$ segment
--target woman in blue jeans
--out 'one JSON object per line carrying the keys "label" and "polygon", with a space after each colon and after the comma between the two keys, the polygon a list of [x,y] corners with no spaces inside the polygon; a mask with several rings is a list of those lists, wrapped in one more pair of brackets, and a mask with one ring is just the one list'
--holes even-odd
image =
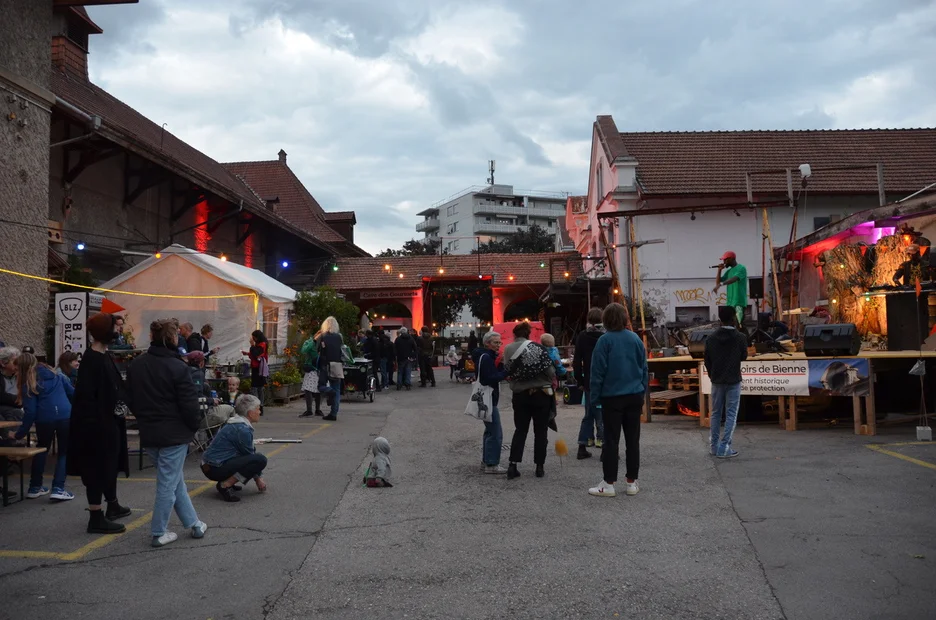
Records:
{"label": "woman in blue jeans", "polygon": [[50,498],[56,501],[74,500],[74,495],[65,489],[66,467],[71,409],[71,399],[75,392],[68,378],[57,373],[47,365],[38,363],[34,354],[24,351],[17,360],[17,372],[19,392],[17,402],[24,410],[23,422],[16,434],[17,440],[25,437],[35,422],[38,447],[48,450],[33,457],[30,485],[25,497],[34,499],[50,493],[50,489],[43,486],[43,477],[48,451],[56,438],[58,451]]}
{"label": "woman in blue jeans", "polygon": [[267,486],[261,475],[267,464],[266,456],[257,453],[254,444],[254,425],[260,420],[260,401],[254,395],[242,395],[235,402],[235,414],[225,423],[203,455],[201,468],[206,477],[217,482],[216,488],[224,501],[237,503],[241,499],[233,492],[243,490],[237,483],[245,483],[253,479],[260,493],[266,492]]}
{"label": "woman in blue jeans", "polygon": [[492,421],[484,423],[483,446],[482,458],[484,466],[484,474],[506,474],[507,470],[500,465],[501,451],[503,440],[503,433],[498,409],[499,395],[499,384],[506,379],[506,374],[503,369],[503,364],[499,368],[495,362],[499,350],[502,343],[500,334],[492,329],[484,335],[482,342],[483,347],[477,350],[478,368],[479,381],[482,385],[493,388],[492,401]]}
{"label": "woman in blue jeans", "polygon": [[173,508],[185,528],[191,530],[192,538],[203,538],[208,525],[198,519],[185,485],[183,468],[189,445],[200,426],[202,414],[199,407],[197,386],[192,380],[188,366],[177,354],[178,322],[172,318],[154,321],[151,325],[151,344],[147,352],[133,361],[127,372],[130,411],[137,417],[141,445],[155,464],[157,473],[157,486],[151,526],[152,546],[161,547],[178,539],[177,534],[168,530],[168,522]]}

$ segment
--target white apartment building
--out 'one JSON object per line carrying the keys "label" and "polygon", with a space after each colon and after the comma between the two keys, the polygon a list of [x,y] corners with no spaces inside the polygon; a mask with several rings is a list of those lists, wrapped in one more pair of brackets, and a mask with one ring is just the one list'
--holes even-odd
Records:
{"label": "white apartment building", "polygon": [[519,190],[516,194],[512,185],[491,185],[487,186],[473,186],[437,203],[417,214],[425,219],[416,226],[416,231],[424,233],[424,240],[441,240],[443,249],[450,254],[469,254],[480,243],[501,239],[535,224],[555,234],[558,230],[558,220],[565,215],[567,194],[562,192],[550,192]]}

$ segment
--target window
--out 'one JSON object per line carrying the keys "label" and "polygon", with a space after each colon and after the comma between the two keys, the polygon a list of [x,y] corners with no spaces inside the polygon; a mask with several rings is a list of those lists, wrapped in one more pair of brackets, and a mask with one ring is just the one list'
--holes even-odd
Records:
{"label": "window", "polygon": [[450,224],[447,229],[447,234],[451,234],[458,231],[458,223],[457,221]]}
{"label": "window", "polygon": [[817,230],[831,223],[830,217],[814,217],[814,230]]}
{"label": "window", "polygon": [[450,216],[457,214],[457,206],[459,205],[455,204],[457,205],[452,205],[447,208],[447,215]]}
{"label": "window", "polygon": [[602,164],[599,162],[596,167],[596,178],[595,182],[596,190],[596,204],[600,204],[604,196],[603,181]]}
{"label": "window", "polygon": [[554,220],[549,220],[548,223],[548,227],[550,228],[554,228],[556,224],[556,221]]}
{"label": "window", "polygon": [[459,248],[459,240],[456,240],[448,242],[447,247],[448,252],[451,253],[458,250]]}
{"label": "window", "polygon": [[265,307],[263,310],[263,316],[261,328],[268,341],[268,354],[273,355],[278,353],[278,334],[279,308],[275,307]]}

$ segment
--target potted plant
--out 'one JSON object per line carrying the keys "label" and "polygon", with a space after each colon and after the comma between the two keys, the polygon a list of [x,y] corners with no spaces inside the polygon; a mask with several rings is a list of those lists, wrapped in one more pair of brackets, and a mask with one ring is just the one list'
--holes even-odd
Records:
{"label": "potted plant", "polygon": [[269,378],[270,385],[272,389],[273,398],[279,400],[288,400],[290,378],[285,370],[279,370],[272,373]]}

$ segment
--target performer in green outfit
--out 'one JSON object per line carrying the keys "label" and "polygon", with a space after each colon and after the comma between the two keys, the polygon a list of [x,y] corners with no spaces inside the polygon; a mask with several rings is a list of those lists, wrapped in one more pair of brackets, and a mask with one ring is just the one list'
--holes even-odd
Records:
{"label": "performer in green outfit", "polygon": [[[722,263],[718,267],[716,279],[717,283],[712,293],[717,294],[722,285],[727,286],[727,297],[725,305],[735,309],[739,327],[743,325],[745,310],[748,304],[747,294],[748,288],[746,267],[737,262],[736,254],[732,251],[726,251],[721,258]],[[723,271],[727,266],[727,270]]]}

